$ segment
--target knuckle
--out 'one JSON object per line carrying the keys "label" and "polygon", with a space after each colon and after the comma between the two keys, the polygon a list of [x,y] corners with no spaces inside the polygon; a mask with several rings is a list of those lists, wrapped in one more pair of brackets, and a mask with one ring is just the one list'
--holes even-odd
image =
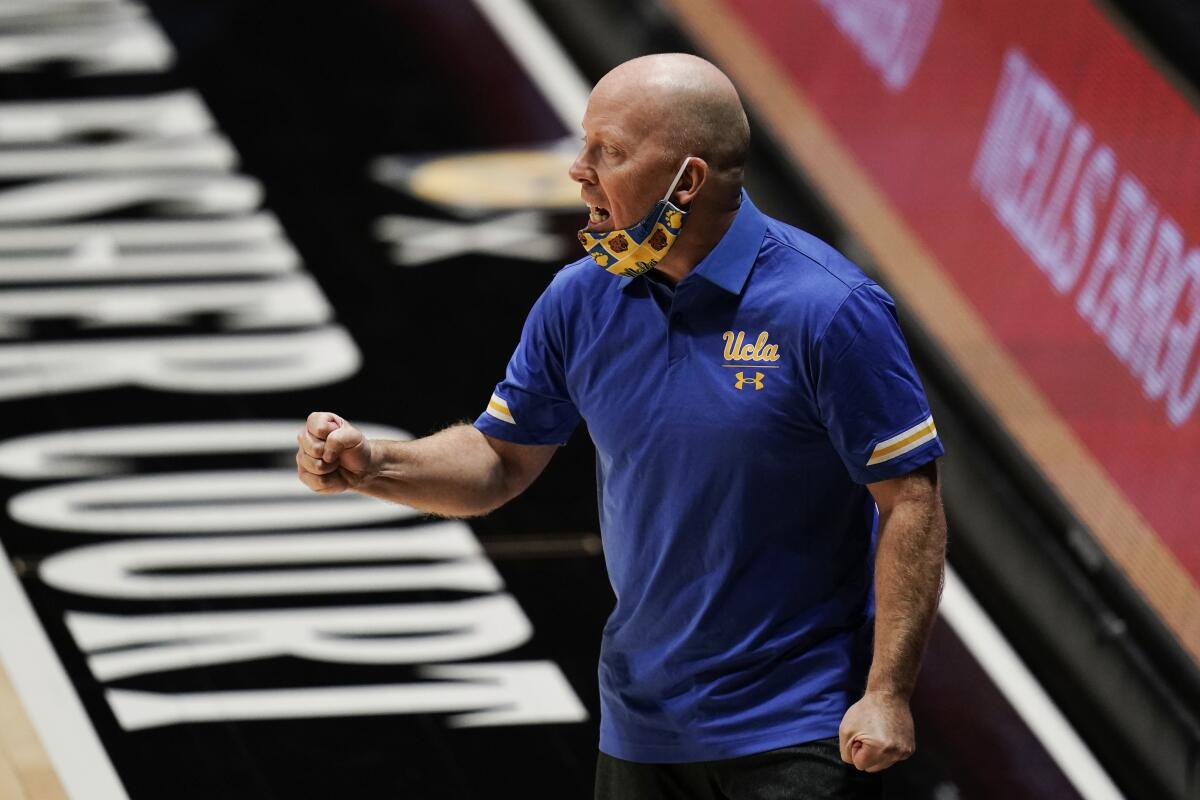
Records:
{"label": "knuckle", "polygon": [[313,488],[317,488],[329,484],[332,478],[336,478],[336,476],[331,476],[326,474],[327,471],[310,463],[301,462],[298,468],[303,482]]}

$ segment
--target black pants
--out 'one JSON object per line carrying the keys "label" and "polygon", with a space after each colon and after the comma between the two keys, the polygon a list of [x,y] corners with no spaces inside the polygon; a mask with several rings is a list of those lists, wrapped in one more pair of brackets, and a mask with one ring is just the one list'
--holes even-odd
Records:
{"label": "black pants", "polygon": [[595,789],[595,800],[877,800],[882,796],[881,774],[862,772],[841,760],[837,736],[737,758],[685,764],[645,764],[626,761],[601,753],[598,758]]}

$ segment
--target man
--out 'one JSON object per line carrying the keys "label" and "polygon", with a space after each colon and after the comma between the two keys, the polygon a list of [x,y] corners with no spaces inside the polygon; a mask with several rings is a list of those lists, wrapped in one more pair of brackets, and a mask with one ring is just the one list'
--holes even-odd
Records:
{"label": "man", "polygon": [[606,561],[618,602],[604,630],[600,672],[602,714],[596,797],[624,800],[647,798],[878,797],[880,771],[914,752],[914,731],[908,703],[941,588],[945,543],[936,461],[943,451],[887,294],[825,243],[761,214],[741,189],[750,129],[735,88],[718,68],[696,57],[674,54],[639,58],[615,68],[596,85],[586,109],[582,149],[570,171],[590,211],[580,237],[588,255],[558,273],[531,311],[505,376],[479,419],[409,443],[371,440],[336,414],[314,412],[299,437],[300,480],[319,493],[352,490],[448,516],[484,515],[524,491],[583,418],[596,446],[598,502]]}

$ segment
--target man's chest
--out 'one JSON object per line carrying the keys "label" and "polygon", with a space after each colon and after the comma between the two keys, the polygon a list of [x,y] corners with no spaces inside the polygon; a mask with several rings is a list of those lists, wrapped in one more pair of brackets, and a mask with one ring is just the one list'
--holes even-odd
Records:
{"label": "man's chest", "polygon": [[769,448],[821,443],[827,439],[814,398],[810,368],[797,321],[775,305],[709,297],[703,304],[686,302],[687,297],[676,296],[671,303],[648,292],[600,312],[579,329],[565,360],[568,388],[598,448],[611,454],[623,453],[653,445]]}

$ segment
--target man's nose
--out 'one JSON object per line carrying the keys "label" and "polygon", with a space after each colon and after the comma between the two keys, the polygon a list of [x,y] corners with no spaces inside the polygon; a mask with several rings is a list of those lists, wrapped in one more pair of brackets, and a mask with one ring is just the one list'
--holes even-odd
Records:
{"label": "man's nose", "polygon": [[596,183],[594,171],[586,159],[586,150],[581,150],[567,172],[573,181],[583,183]]}

